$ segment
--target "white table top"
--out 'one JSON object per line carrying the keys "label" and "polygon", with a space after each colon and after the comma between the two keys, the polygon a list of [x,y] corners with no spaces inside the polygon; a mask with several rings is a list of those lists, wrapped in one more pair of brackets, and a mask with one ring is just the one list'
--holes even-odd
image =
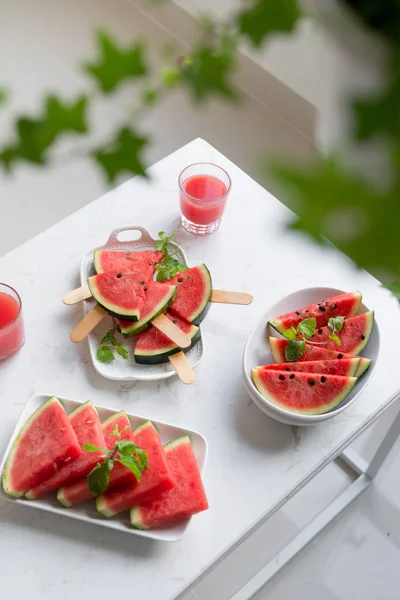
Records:
{"label": "white table top", "polygon": [[[291,214],[283,205],[205,141],[197,139],[156,164],[151,170],[152,184],[134,178],[0,259],[0,279],[12,285],[21,293],[25,307],[27,339],[25,347],[16,356],[0,363],[0,453],[5,447],[22,407],[34,392],[47,392],[138,413],[199,430],[209,441],[209,460],[204,479],[211,510],[194,517],[182,541],[172,544],[153,542],[7,503],[0,504],[0,545],[1,587],[18,598],[28,594],[32,600],[43,597],[120,599],[129,588],[136,596],[159,600],[175,597],[183,588],[327,462],[389,405],[391,399],[399,390],[397,349],[400,330],[399,304],[367,273],[355,270],[350,261],[335,250],[322,249],[295,234],[284,233],[282,225]],[[69,341],[69,332],[81,315],[81,307],[66,308],[60,301],[63,293],[78,285],[80,257],[90,249],[105,242],[111,229],[128,223],[144,225],[152,233],[171,230],[180,215],[176,179],[182,168],[195,161],[213,161],[230,171],[234,186],[219,234],[199,239],[180,231],[177,240],[184,248],[192,265],[203,261],[210,267],[215,287],[252,292],[255,299],[250,307],[214,305],[203,325],[206,352],[197,372],[197,384],[186,388],[175,378],[157,383],[122,384],[100,378],[89,361],[87,343],[76,346]],[[241,375],[242,349],[251,328],[266,308],[288,293],[304,287],[317,285],[362,290],[366,304],[375,309],[381,336],[381,350],[371,382],[356,403],[332,421],[310,428],[295,429],[273,422],[247,398]]]}

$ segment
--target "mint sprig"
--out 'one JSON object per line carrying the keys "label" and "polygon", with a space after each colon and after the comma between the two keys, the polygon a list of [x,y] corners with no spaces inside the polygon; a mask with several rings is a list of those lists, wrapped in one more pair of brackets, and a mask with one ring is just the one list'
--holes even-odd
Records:
{"label": "mint sprig", "polygon": [[174,233],[170,236],[166,236],[165,232],[162,231],[158,233],[160,239],[156,243],[156,250],[164,252],[165,255],[161,261],[156,266],[157,275],[156,279],[159,283],[170,279],[179,273],[188,269],[188,267],[170,254],[168,250],[168,244],[174,237]]}
{"label": "mint sprig", "polygon": [[168,237],[164,231],[161,231],[158,233],[159,239],[156,243],[156,250],[165,253],[163,254],[168,254],[168,246],[169,242],[173,240],[175,236],[175,233],[173,233],[169,236]]}
{"label": "mint sprig", "polygon": [[[285,331],[283,335],[289,342],[285,349],[285,356],[286,360],[292,362],[297,360],[306,352],[306,342],[313,345],[326,345],[329,341],[323,342],[308,341],[314,336],[317,325],[315,317],[311,317],[301,321],[296,328],[292,326]],[[336,344],[340,345],[340,338],[335,334],[341,331],[345,318],[344,316],[339,316],[335,317],[331,317],[328,322],[328,327],[331,329],[332,333],[328,335],[328,338],[336,342]]]}
{"label": "mint sprig", "polygon": [[332,331],[331,335],[330,333],[328,337],[328,338],[336,342],[337,346],[341,344],[340,338],[336,335],[336,333],[341,331],[343,327],[344,321],[344,317],[342,316],[338,316],[336,317],[331,317],[328,322],[328,326]]}
{"label": "mint sprig", "polygon": [[103,363],[107,363],[115,360],[114,349],[115,349],[118,355],[125,359],[129,359],[129,353],[122,345],[115,336],[115,324],[113,329],[106,332],[101,339],[100,342],[102,345],[97,351],[96,356],[99,361]]}
{"label": "mint sprig", "polygon": [[[139,483],[143,472],[148,466],[147,457],[147,453],[133,442],[129,440],[124,440],[118,439],[111,450],[91,444],[84,444],[83,449],[88,452],[101,452],[105,454],[102,462],[98,462],[87,477],[88,487],[94,497],[106,491],[109,483],[110,475],[115,463],[117,462],[130,469]],[[125,427],[120,433],[116,423],[113,430],[110,434],[119,437],[127,429]]]}

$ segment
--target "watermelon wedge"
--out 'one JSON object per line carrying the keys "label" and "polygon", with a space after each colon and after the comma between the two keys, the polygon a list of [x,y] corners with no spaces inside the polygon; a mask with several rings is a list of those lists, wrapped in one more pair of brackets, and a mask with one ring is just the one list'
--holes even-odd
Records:
{"label": "watermelon wedge", "polygon": [[[133,434],[128,416],[125,411],[120,411],[107,419],[101,425],[105,441],[105,447],[109,449],[113,448],[117,439],[133,441]],[[60,503],[67,507],[78,504],[93,498],[91,491],[89,490],[86,477],[71,484],[62,487],[58,490],[57,497]],[[121,485],[132,483],[136,481],[135,477],[131,471],[116,461],[110,475],[109,484],[107,489],[110,490]],[[116,424],[120,433],[119,438],[112,434]]]}
{"label": "watermelon wedge", "polygon": [[141,529],[147,529],[170,524],[176,521],[189,518],[195,514],[208,509],[208,503],[198,467],[188,436],[184,436],[169,443],[165,447],[168,463],[176,482],[173,488],[163,493],[161,497],[151,502],[133,507],[130,514],[131,524],[135,527]]}
{"label": "watermelon wedge", "polygon": [[147,452],[148,467],[143,473],[139,484],[136,480],[130,484],[112,491],[107,492],[97,497],[96,502],[97,510],[106,517],[110,517],[114,515],[129,509],[136,504],[148,499],[154,497],[171,488],[174,484],[174,480],[170,472],[165,452],[158,434],[152,423],[147,421],[134,431],[133,434],[135,444]]}
{"label": "watermelon wedge", "polygon": [[354,377],[358,369],[360,361],[360,358],[356,357],[355,358],[330,360],[308,361],[287,363],[289,362],[266,365],[256,368],[269,371],[277,371],[276,370],[289,372],[301,372],[336,375],[343,376]]}
{"label": "watermelon wedge", "polygon": [[341,343],[337,345],[334,340],[329,340],[329,335],[331,331],[328,327],[324,327],[317,330],[314,336],[310,337],[310,342],[328,342],[324,347],[332,350],[336,349],[346,353],[357,355],[364,349],[368,342],[371,334],[374,322],[374,312],[370,311],[345,320],[341,331],[337,333]]}
{"label": "watermelon wedge", "polygon": [[138,281],[136,274],[125,274],[119,273],[115,274],[103,273],[88,278],[88,286],[93,297],[98,303],[102,307],[113,316],[123,318],[124,320],[137,321],[140,319],[140,312],[143,306],[145,299],[146,281]]}
{"label": "watermelon wedge", "polygon": [[78,458],[82,451],[75,432],[61,404],[56,398],[52,397],[41,405],[27,420],[14,441],[7,458],[2,476],[2,483],[4,491],[11,496],[20,497],[33,486],[39,485],[46,479],[50,477],[59,469]]}
{"label": "watermelon wedge", "polygon": [[212,282],[210,272],[206,266],[204,264],[192,268],[178,274],[174,277],[166,282],[177,287],[177,293],[174,301],[171,306],[171,312],[183,319],[196,325],[200,324],[205,317],[209,309],[212,290]]}
{"label": "watermelon wedge", "polygon": [[197,343],[200,338],[200,331],[198,327],[176,316],[167,311],[166,316],[192,339],[189,348],[181,349],[155,327],[151,327],[147,330],[139,334],[136,340],[134,352],[135,361],[139,364],[156,364],[168,362],[168,356],[179,351],[187,352]]}
{"label": "watermelon wedge", "polygon": [[257,389],[265,399],[283,409],[300,414],[315,415],[326,413],[338,406],[349,394],[357,381],[357,378],[301,372],[291,373],[280,371],[267,370],[257,367],[252,370],[253,381]]}
{"label": "watermelon wedge", "polygon": [[[67,485],[82,478],[88,474],[96,464],[102,460],[103,453],[99,452],[87,452],[83,450],[78,458],[57,470],[56,473],[38,485],[30,489],[25,495],[30,500],[36,499],[62,486]],[[100,421],[97,411],[90,402],[86,402],[69,414],[68,419],[74,430],[81,448],[86,442],[103,448],[105,443]]]}
{"label": "watermelon wedge", "polygon": [[311,304],[307,306],[273,319],[269,321],[270,325],[276,329],[279,333],[283,334],[285,330],[291,327],[296,327],[303,320],[311,317],[315,317],[319,328],[328,325],[329,318],[338,316],[342,316],[346,318],[355,316],[358,312],[361,304],[362,294],[358,291],[350,293],[346,293],[334,296],[315,304]]}
{"label": "watermelon wedge", "polygon": [[147,280],[152,279],[155,269],[155,265],[160,262],[164,255],[164,253],[156,251],[135,251],[131,252],[111,251],[96,249],[94,253],[93,261],[96,274],[103,273],[127,273],[132,272],[136,274],[140,280]]}
{"label": "watermelon wedge", "polygon": [[126,337],[137,334],[144,330],[149,326],[150,322],[160,314],[164,313],[175,297],[176,291],[176,286],[153,281],[149,281],[146,285],[145,296],[145,300],[142,308],[140,312],[140,319],[136,322],[120,320],[118,322],[121,333]]}

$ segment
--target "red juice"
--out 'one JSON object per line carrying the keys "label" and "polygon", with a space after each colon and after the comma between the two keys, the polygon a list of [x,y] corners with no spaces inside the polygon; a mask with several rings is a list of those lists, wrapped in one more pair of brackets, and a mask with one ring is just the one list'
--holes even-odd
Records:
{"label": "red juice", "polygon": [[217,177],[206,174],[198,174],[190,177],[183,182],[181,196],[181,210],[183,215],[190,221],[197,224],[206,225],[219,220],[223,214],[227,198],[228,189],[224,182]]}
{"label": "red juice", "polygon": [[0,284],[0,289],[8,289],[10,293],[0,291],[0,359],[4,358],[12,354],[22,346],[24,342],[24,326],[22,317],[20,300],[16,292],[7,286]]}

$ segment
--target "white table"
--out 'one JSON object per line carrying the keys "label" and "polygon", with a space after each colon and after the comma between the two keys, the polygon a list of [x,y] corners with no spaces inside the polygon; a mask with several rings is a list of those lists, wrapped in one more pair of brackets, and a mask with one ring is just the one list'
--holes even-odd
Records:
{"label": "white table", "polygon": [[[176,597],[285,502],[340,453],[394,401],[399,392],[398,349],[400,314],[397,303],[369,274],[355,269],[348,259],[335,250],[321,249],[298,235],[283,232],[283,225],[291,213],[265,190],[203,140],[197,139],[153,166],[151,184],[134,178],[0,259],[0,279],[18,288],[24,300],[27,340],[22,352],[0,364],[0,452],[4,448],[22,407],[34,392],[48,392],[126,410],[197,429],[208,438],[210,453],[205,479],[211,510],[194,517],[185,537],[175,544],[157,543],[7,503],[0,504],[0,544],[1,588],[17,598],[94,598],[120,599],[127,591],[139,598],[162,600]],[[193,265],[203,261],[210,267],[216,287],[251,292],[256,300],[248,307],[214,305],[204,323],[205,356],[197,371],[197,384],[186,388],[175,378],[157,383],[122,384],[99,378],[89,360],[86,342],[78,346],[69,342],[69,332],[81,315],[82,307],[67,308],[60,303],[62,294],[77,285],[81,255],[106,240],[111,229],[124,224],[142,224],[154,234],[161,230],[170,231],[178,218],[177,175],[184,166],[195,161],[214,161],[229,171],[234,182],[230,202],[219,233],[203,240],[180,232],[178,238]],[[375,309],[381,336],[381,350],[371,382],[357,402],[335,419],[315,427],[298,430],[271,421],[248,399],[241,380],[241,353],[250,329],[267,307],[292,290],[317,285],[363,290],[365,303]],[[348,459],[360,476],[349,490],[279,556],[282,565],[352,499],[366,487],[393,442],[400,425],[398,418],[376,459],[368,469],[358,457],[348,454]],[[237,594],[237,599],[247,598],[277,570],[270,565]]]}

